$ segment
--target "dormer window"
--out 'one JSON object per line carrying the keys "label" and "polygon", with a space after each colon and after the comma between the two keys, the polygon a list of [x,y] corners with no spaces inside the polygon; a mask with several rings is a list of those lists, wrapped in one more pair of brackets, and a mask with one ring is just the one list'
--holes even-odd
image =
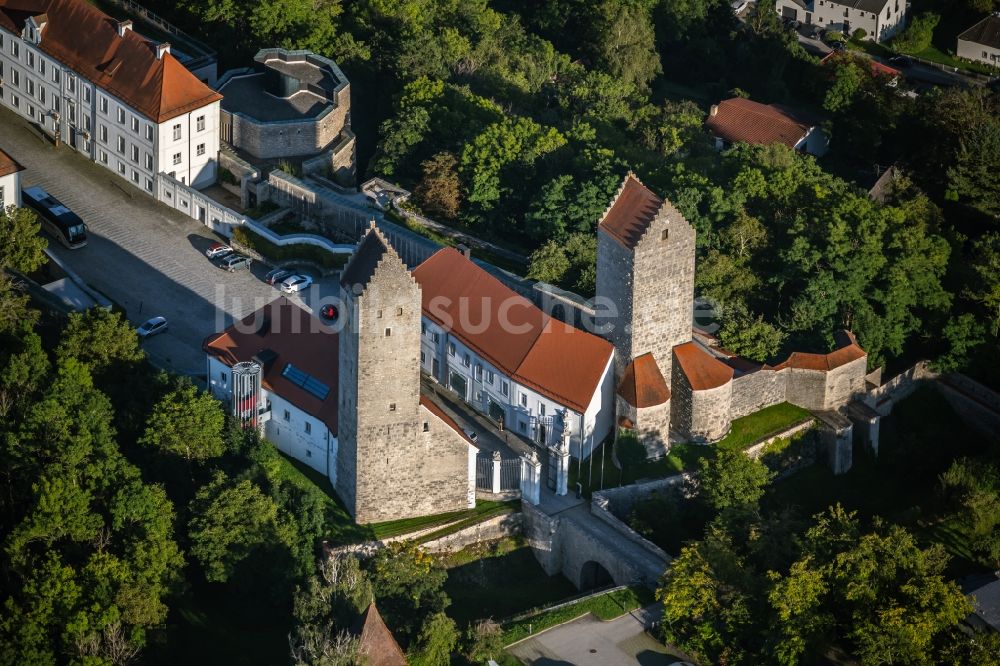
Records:
{"label": "dormer window", "polygon": [[661,241],[667,241],[669,237],[669,231],[668,229],[664,229],[661,233]]}

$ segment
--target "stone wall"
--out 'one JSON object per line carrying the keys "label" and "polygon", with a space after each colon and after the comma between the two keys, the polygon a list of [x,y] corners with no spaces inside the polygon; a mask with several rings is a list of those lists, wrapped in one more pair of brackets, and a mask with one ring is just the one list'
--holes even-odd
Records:
{"label": "stone wall", "polygon": [[712,389],[692,391],[692,413],[691,424],[689,432],[691,440],[695,442],[713,442],[723,438],[730,430],[732,421],[730,415],[730,410],[732,398],[732,382],[731,381]]}
{"label": "stone wall", "polygon": [[671,426],[677,432],[685,435],[690,432],[693,424],[693,390],[677,359],[672,357],[672,373],[673,379],[671,389]]}
{"label": "stone wall", "polygon": [[865,356],[828,371],[825,378],[824,409],[836,409],[863,395],[866,391],[867,357]]}
{"label": "stone wall", "polygon": [[356,183],[356,137],[350,129],[345,128],[336,144],[329,149],[314,157],[302,162],[302,171],[305,176],[316,174],[323,177],[328,171],[340,186],[353,187]]}
{"label": "stone wall", "polygon": [[670,413],[671,405],[668,399],[664,404],[645,408],[640,408],[636,410],[634,422],[637,436],[640,442],[645,447],[648,459],[662,458],[669,450],[668,434],[670,430]]}
{"label": "stone wall", "polygon": [[496,516],[485,521],[470,526],[451,534],[423,543],[421,547],[430,552],[441,553],[456,552],[468,546],[519,535],[523,533],[523,514],[518,512]]}
{"label": "stone wall", "polygon": [[732,398],[731,419],[743,417],[767,407],[786,401],[788,370],[777,371],[765,369],[760,370],[740,376],[734,378],[732,384]]}
{"label": "stone wall", "polygon": [[788,373],[787,386],[787,401],[791,403],[810,410],[821,410],[826,408],[826,371],[795,368],[789,368]]}
{"label": "stone wall", "polygon": [[559,516],[549,516],[529,503],[523,501],[522,506],[524,536],[536,559],[548,576],[557,575],[563,570],[561,536],[559,528],[561,520]]}
{"label": "stone wall", "polygon": [[640,547],[654,557],[669,561],[670,557],[667,553],[631,528],[610,511],[606,500],[595,496],[591,503],[591,514],[619,534],[624,539]]}
{"label": "stone wall", "polygon": [[634,249],[632,281],[631,354],[630,360],[648,352],[652,353],[669,387],[671,382],[673,347],[692,340],[695,263],[695,230],[669,202],[664,202]]}
{"label": "stone wall", "polygon": [[633,267],[632,254],[608,234],[599,228],[597,234],[598,238],[596,291],[597,297],[595,319],[596,323],[600,328],[594,330],[613,343],[616,351],[615,376],[619,377],[633,357],[632,352],[631,339],[627,328],[630,324],[632,312],[632,285]]}

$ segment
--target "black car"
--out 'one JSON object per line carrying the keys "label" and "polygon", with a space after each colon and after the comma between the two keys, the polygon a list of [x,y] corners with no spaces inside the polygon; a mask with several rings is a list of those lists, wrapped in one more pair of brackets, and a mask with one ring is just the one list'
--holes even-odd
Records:
{"label": "black car", "polygon": [[846,46],[844,42],[838,41],[833,41],[828,45],[835,51],[842,52],[846,50]]}
{"label": "black car", "polygon": [[903,55],[897,55],[889,59],[889,64],[899,67],[905,68],[912,67],[914,63],[911,57]]}

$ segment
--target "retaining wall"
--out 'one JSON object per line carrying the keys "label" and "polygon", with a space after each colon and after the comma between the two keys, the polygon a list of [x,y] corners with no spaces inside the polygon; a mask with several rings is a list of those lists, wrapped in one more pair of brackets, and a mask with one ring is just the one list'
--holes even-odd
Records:
{"label": "retaining wall", "polygon": [[518,512],[496,516],[485,521],[470,526],[448,535],[423,543],[421,547],[430,552],[439,553],[454,552],[471,545],[523,534],[523,514]]}

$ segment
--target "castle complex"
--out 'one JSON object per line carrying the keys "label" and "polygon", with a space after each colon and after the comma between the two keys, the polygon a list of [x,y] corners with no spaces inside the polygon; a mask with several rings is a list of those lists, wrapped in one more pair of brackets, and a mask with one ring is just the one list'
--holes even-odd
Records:
{"label": "castle complex", "polygon": [[786,361],[774,366],[753,363],[711,345],[706,335],[693,336],[695,231],[671,203],[661,199],[629,173],[598,225],[597,301],[601,309],[597,321],[614,344],[618,382],[616,411],[618,428],[634,431],[652,459],[665,454],[672,438],[679,441],[714,442],[727,435],[734,419],[784,401],[817,411],[838,411],[866,390],[867,356],[848,331],[837,334],[838,349],[828,354],[792,353]]}

